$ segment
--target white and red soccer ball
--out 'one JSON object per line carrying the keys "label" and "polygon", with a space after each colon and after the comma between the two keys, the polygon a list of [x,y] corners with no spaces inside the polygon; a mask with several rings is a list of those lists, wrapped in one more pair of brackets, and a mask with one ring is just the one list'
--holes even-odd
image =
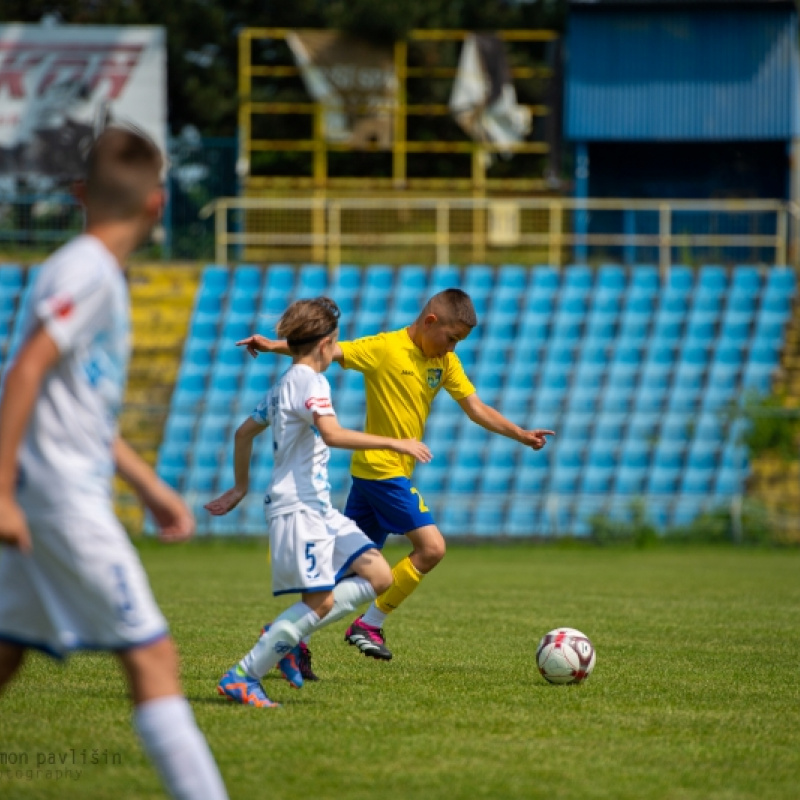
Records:
{"label": "white and red soccer ball", "polygon": [[576,629],[565,627],[552,630],[542,638],[537,648],[536,655],[537,666],[542,676],[549,682],[555,684],[579,684],[586,680],[594,669],[596,658],[594,647],[588,637]]}

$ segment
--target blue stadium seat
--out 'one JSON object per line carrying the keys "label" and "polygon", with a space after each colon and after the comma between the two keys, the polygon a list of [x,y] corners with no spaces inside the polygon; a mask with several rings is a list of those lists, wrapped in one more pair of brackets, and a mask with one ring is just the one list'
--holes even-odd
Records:
{"label": "blue stadium seat", "polygon": [[648,385],[642,384],[638,389],[635,398],[635,409],[645,413],[657,413],[662,411],[665,405],[668,392],[666,385]]}
{"label": "blue stadium seat", "polygon": [[693,289],[695,277],[692,269],[683,265],[672,265],[669,269],[665,285],[666,291],[671,294],[675,294],[683,296],[687,296]]}
{"label": "blue stadium seat", "polygon": [[598,291],[603,291],[619,295],[624,291],[627,285],[627,275],[623,267],[615,265],[601,265],[598,270],[596,287]]}
{"label": "blue stadium seat", "polygon": [[699,271],[697,281],[697,290],[716,294],[720,295],[724,294],[728,286],[728,274],[724,267],[713,265],[702,265]]}
{"label": "blue stadium seat", "polygon": [[629,294],[647,294],[652,296],[659,292],[661,287],[661,281],[658,268],[652,265],[635,265],[631,270],[629,286]]}
{"label": "blue stadium seat", "polygon": [[774,293],[782,295],[793,295],[796,289],[796,275],[793,269],[788,267],[776,267],[768,270],[765,290],[765,294],[769,295]]}
{"label": "blue stadium seat", "polygon": [[683,413],[672,412],[663,415],[660,430],[660,440],[678,443],[688,443],[691,437],[692,429],[692,417]]}
{"label": "blue stadium seat", "polygon": [[686,447],[685,442],[678,442],[668,441],[661,439],[657,444],[653,452],[652,459],[652,465],[653,469],[657,468],[679,470],[683,467],[686,455]]}
{"label": "blue stadium seat", "polygon": [[[352,264],[341,264],[332,272],[329,289],[330,295],[338,304],[343,297],[355,297],[359,292],[361,287],[363,268]],[[423,291],[427,280],[424,270],[420,268],[424,283],[419,291]],[[409,285],[416,279],[411,277],[413,270],[409,269],[407,273],[403,272],[408,276]]]}
{"label": "blue stadium seat", "polygon": [[616,471],[613,487],[613,491],[617,494],[626,495],[640,495],[644,490],[647,470],[639,467],[633,467],[622,464]]}
{"label": "blue stadium seat", "polygon": [[448,288],[460,287],[461,283],[461,271],[457,266],[451,265],[435,265],[432,269],[429,278],[428,294],[432,295]]}
{"label": "blue stadium seat", "polygon": [[783,343],[770,340],[754,339],[750,350],[748,359],[750,363],[755,363],[774,367],[778,365],[780,345]]}
{"label": "blue stadium seat", "polygon": [[461,288],[470,295],[473,299],[477,296],[485,296],[490,294],[495,285],[495,277],[493,267],[483,264],[471,264],[466,266],[464,273],[463,283]]}
{"label": "blue stadium seat", "polygon": [[427,497],[429,501],[434,496],[442,494],[445,490],[450,470],[449,465],[435,448],[433,444],[428,442],[435,457],[429,464],[420,465],[416,468],[414,480],[422,495]]}
{"label": "blue stadium seat", "polygon": [[[691,495],[701,493],[696,489],[702,484],[692,481],[688,490],[684,489],[683,491],[688,491],[690,494],[679,497],[676,502],[672,512],[671,525],[678,526],[683,526],[691,524],[703,510],[703,500]],[[686,476],[684,476],[684,483],[686,480]]]}
{"label": "blue stadium seat", "polygon": [[300,267],[296,289],[296,296],[299,298],[306,298],[317,297],[328,293],[328,272],[325,266],[318,264],[305,264]]}
{"label": "blue stadium seat", "polygon": [[683,472],[680,483],[680,491],[685,494],[706,495],[712,490],[713,483],[716,472],[715,468],[700,468],[690,466]]}
{"label": "blue stadium seat", "polygon": [[562,291],[566,291],[577,290],[583,293],[587,293],[592,289],[594,280],[594,272],[590,267],[583,265],[576,265],[572,264],[565,267],[562,287]]}
{"label": "blue stadium seat", "polygon": [[640,315],[625,315],[622,319],[618,333],[620,347],[641,349],[648,340],[650,325],[651,321],[649,317],[645,317]]}
{"label": "blue stadium seat", "polygon": [[752,361],[749,361],[746,365],[743,371],[742,378],[742,389],[754,391],[761,393],[769,393],[772,381],[772,375],[776,365],[770,363],[764,364]]}
{"label": "blue stadium seat", "polygon": [[497,493],[505,493],[509,492],[513,484],[515,473],[515,469],[513,461],[508,461],[504,462],[497,460],[489,459],[486,465],[481,472],[480,483],[480,492]]}
{"label": "blue stadium seat", "polygon": [[385,312],[383,308],[375,310],[362,310],[357,316],[353,326],[353,331],[352,338],[356,339],[377,334],[383,329],[383,321],[385,316]]}
{"label": "blue stadium seat", "polygon": [[733,294],[729,295],[726,310],[728,313],[753,314],[756,308],[758,294],[746,294]]}
{"label": "blue stadium seat", "polygon": [[605,381],[606,375],[606,369],[605,364],[598,362],[586,361],[580,360],[577,365],[573,377],[573,392],[578,390],[587,392],[591,391],[599,395],[601,389]]}
{"label": "blue stadium seat", "polygon": [[754,267],[744,266],[737,266],[733,269],[731,285],[731,290],[733,294],[739,294],[757,296],[761,289],[762,280],[758,269]]}
{"label": "blue stadium seat", "polygon": [[195,421],[193,415],[185,415],[174,413],[169,416],[165,425],[163,440],[163,444],[175,445],[181,448],[185,451],[194,440],[194,433]]}
{"label": "blue stadium seat", "polygon": [[281,298],[284,305],[288,304],[289,299],[292,295],[295,282],[296,274],[295,268],[288,264],[274,263],[268,266],[265,276],[263,294]]}
{"label": "blue stadium seat", "polygon": [[669,467],[663,467],[654,465],[648,476],[646,486],[646,492],[650,495],[673,495],[677,489],[681,474],[681,470]]}
{"label": "blue stadium seat", "polygon": [[718,497],[730,497],[744,492],[744,476],[741,470],[729,468],[724,466],[717,472],[714,487],[714,494]]}
{"label": "blue stadium seat", "polygon": [[[613,343],[617,333],[617,323],[616,319],[609,316],[601,316],[591,315],[587,320],[586,326],[582,336],[584,346],[590,343],[596,346],[603,344],[607,347]],[[576,329],[580,331],[579,322]]]}
{"label": "blue stadium seat", "polygon": [[542,288],[556,290],[560,289],[561,279],[561,272],[549,266],[541,265],[537,265],[533,267],[529,284],[529,288]]}
{"label": "blue stadium seat", "polygon": [[580,350],[580,359],[579,364],[598,366],[605,368],[609,360],[610,352],[610,346],[605,343],[597,343],[594,339],[590,339],[585,337]]}
{"label": "blue stadium seat", "polygon": [[231,420],[230,415],[209,413],[203,416],[200,421],[197,432],[196,439],[197,444],[215,444],[221,446],[226,445],[231,437],[229,433],[231,426]]}
{"label": "blue stadium seat", "polygon": [[186,470],[188,459],[188,449],[184,443],[176,442],[165,442],[160,445],[158,456],[158,468],[159,474],[162,469],[171,470],[182,473]]}
{"label": "blue stadium seat", "polygon": [[223,296],[227,291],[229,281],[230,273],[227,267],[212,265],[208,265],[203,270],[200,281],[200,293],[218,296]]}
{"label": "blue stadium seat", "polygon": [[570,414],[578,413],[583,414],[592,413],[596,411],[600,404],[600,393],[597,388],[587,387],[576,387],[571,390],[568,397],[567,409]]}
{"label": "blue stadium seat", "polygon": [[0,291],[10,295],[15,296],[21,291],[24,283],[24,274],[22,269],[18,264],[5,263],[0,266]]}
{"label": "blue stadium seat", "polygon": [[632,439],[645,443],[651,443],[657,439],[659,426],[661,421],[661,415],[657,414],[641,412],[635,412],[630,417],[626,431],[626,439]]}
{"label": "blue stadium seat", "polygon": [[238,265],[233,272],[233,279],[231,285],[231,292],[241,291],[250,293],[257,296],[261,293],[261,287],[263,279],[263,274],[261,268],[253,265]]}
{"label": "blue stadium seat", "polygon": [[513,264],[503,264],[498,269],[496,276],[496,285],[499,290],[509,290],[521,295],[527,287],[529,279],[529,270],[521,265]]}

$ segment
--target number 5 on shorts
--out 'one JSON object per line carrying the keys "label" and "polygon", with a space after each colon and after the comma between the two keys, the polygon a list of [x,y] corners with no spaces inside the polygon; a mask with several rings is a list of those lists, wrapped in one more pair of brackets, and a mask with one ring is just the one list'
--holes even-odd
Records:
{"label": "number 5 on shorts", "polygon": [[314,547],[315,542],[307,542],[305,549],[305,557],[308,563],[307,569],[307,573],[310,574],[314,572],[316,568],[316,557],[312,551]]}

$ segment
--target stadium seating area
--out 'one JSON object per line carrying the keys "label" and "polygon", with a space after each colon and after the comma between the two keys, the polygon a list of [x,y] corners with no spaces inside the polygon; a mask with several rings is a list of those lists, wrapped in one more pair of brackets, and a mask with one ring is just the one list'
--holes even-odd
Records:
{"label": "stadium seating area", "polygon": [[[343,266],[331,276],[323,266],[274,264],[265,268],[244,265],[231,269],[211,265],[203,271],[158,460],[159,473],[191,498],[198,508],[210,495],[232,484],[232,434],[288,362],[278,357],[251,358],[233,343],[256,330],[272,336],[275,321],[291,299],[328,293],[343,309],[342,338],[353,338],[410,324],[427,296],[448,286],[460,286],[473,296],[480,325],[456,350],[481,397],[524,426],[556,429],[556,439],[538,454],[473,425],[447,396],[436,400],[425,438],[436,456],[432,463],[418,468],[416,483],[446,534],[515,535],[587,534],[590,516],[600,511],[621,518],[629,514],[632,500],[642,498],[654,523],[661,528],[691,521],[703,508],[726,503],[742,491],[749,464],[739,438],[742,423],[731,413],[747,391],[768,392],[796,287],[793,270],[674,266],[663,279],[655,267],[571,266],[563,268],[509,266]],[[256,441],[253,469],[253,496],[230,516],[216,520],[199,511],[200,526],[212,532],[264,531],[260,492],[271,476],[271,449]],[[361,375],[333,366],[328,374],[342,425],[361,427],[364,407]],[[349,452],[333,451],[329,472],[336,502],[342,504],[348,488]]]}

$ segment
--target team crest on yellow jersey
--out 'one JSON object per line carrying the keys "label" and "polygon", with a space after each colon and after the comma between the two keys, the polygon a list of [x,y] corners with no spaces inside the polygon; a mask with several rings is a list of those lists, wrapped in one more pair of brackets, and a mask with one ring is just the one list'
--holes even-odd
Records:
{"label": "team crest on yellow jersey", "polygon": [[438,387],[441,381],[442,373],[442,369],[436,369],[432,368],[427,370],[427,383],[429,388],[434,389]]}

